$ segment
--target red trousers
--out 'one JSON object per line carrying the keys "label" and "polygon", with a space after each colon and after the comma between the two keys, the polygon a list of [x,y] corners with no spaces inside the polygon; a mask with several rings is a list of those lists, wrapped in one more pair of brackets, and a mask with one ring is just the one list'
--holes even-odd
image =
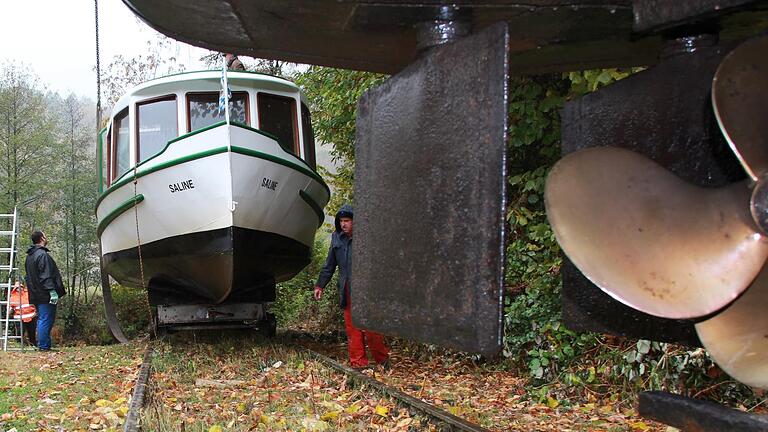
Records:
{"label": "red trousers", "polygon": [[389,356],[389,350],[385,344],[383,335],[374,332],[364,331],[354,326],[351,319],[351,299],[347,291],[347,300],[344,312],[345,324],[348,341],[348,348],[350,363],[351,367],[363,367],[368,365],[368,359],[366,355],[365,347],[366,341],[375,361],[380,364],[385,362]]}

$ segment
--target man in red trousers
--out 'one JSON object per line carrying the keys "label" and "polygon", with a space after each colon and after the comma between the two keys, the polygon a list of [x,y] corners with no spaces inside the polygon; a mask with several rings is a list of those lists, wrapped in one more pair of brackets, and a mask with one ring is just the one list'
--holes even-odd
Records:
{"label": "man in red trousers", "polygon": [[368,360],[365,349],[366,341],[374,360],[385,368],[389,368],[389,351],[381,334],[356,328],[352,323],[350,310],[352,294],[351,263],[353,228],[353,208],[349,205],[343,205],[336,215],[335,220],[336,229],[332,235],[331,243],[326,262],[320,273],[314,288],[314,297],[319,300],[322,296],[324,289],[331,279],[337,266],[340,272],[338,281],[340,296],[340,307],[344,309],[345,324],[348,343],[349,359],[351,367],[360,369],[368,367]]}

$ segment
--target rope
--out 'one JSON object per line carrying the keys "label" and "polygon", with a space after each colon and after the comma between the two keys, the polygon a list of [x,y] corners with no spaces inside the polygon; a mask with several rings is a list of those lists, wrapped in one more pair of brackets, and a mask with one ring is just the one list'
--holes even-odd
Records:
{"label": "rope", "polygon": [[[150,326],[153,337],[157,340],[157,335],[156,326],[153,319],[151,306],[149,300],[149,292],[146,285],[143,260],[141,249],[141,244],[139,224],[138,213],[138,205],[133,205],[134,209],[137,240],[137,249],[139,262],[141,282],[141,286],[145,293],[145,304],[149,319]],[[138,163],[134,168],[134,179],[133,183],[134,187],[134,200],[136,200],[138,195],[137,192],[137,186],[138,180],[137,171]]]}

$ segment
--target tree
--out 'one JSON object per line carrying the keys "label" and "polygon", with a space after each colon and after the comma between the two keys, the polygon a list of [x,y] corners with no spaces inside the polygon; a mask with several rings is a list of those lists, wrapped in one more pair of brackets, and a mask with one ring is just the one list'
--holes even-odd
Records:
{"label": "tree", "polygon": [[75,306],[81,302],[88,302],[87,286],[98,268],[99,259],[95,229],[96,219],[93,211],[97,197],[96,149],[94,144],[95,128],[95,114],[92,101],[79,99],[71,94],[65,99],[58,98],[59,138],[61,155],[59,199],[59,213],[63,215],[63,221],[58,225],[59,243],[65,246],[64,276],[72,294],[69,300],[66,321],[70,327],[74,324]]}
{"label": "tree", "polygon": [[37,83],[37,78],[23,66],[5,64],[0,72],[0,158],[0,207],[8,211],[17,206],[27,217],[21,221],[29,227],[35,226],[35,221],[43,220],[44,209],[48,204],[45,200],[54,189],[46,172],[55,158],[55,118],[49,110],[44,92]]}
{"label": "tree", "polygon": [[338,166],[338,171],[335,175],[326,171],[322,172],[333,191],[332,197],[328,207],[333,212],[346,202],[353,202],[355,126],[358,99],[367,90],[383,82],[388,76],[380,74],[313,66],[296,76],[296,81],[306,94],[312,114],[313,126],[317,141],[332,144],[331,157]]}
{"label": "tree", "polygon": [[[254,58],[242,56],[238,56],[247,71],[260,73],[280,77],[286,79],[292,80],[296,73],[296,71],[299,66],[295,63],[258,58]],[[209,69],[221,69],[225,53],[213,52],[204,56],[200,59]]]}
{"label": "tree", "polygon": [[109,108],[115,104],[118,100],[124,94],[132,87],[160,76],[181,72],[185,69],[184,65],[178,64],[175,56],[167,56],[163,53],[169,52],[173,41],[165,36],[155,40],[147,42],[147,54],[127,59],[121,55],[115,56],[111,63],[102,70],[101,82],[103,103],[105,107],[104,112],[108,112]]}

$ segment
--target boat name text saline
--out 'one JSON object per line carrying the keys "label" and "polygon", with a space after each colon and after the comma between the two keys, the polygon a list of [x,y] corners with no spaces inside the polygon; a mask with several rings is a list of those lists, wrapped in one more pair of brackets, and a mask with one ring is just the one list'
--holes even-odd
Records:
{"label": "boat name text saline", "polygon": [[193,179],[191,179],[177,183],[167,185],[172,193],[180,192],[186,190],[190,189],[194,189]]}
{"label": "boat name text saline", "polygon": [[261,186],[274,191],[276,188],[278,184],[278,182],[274,180],[265,177],[262,181],[262,185]]}

